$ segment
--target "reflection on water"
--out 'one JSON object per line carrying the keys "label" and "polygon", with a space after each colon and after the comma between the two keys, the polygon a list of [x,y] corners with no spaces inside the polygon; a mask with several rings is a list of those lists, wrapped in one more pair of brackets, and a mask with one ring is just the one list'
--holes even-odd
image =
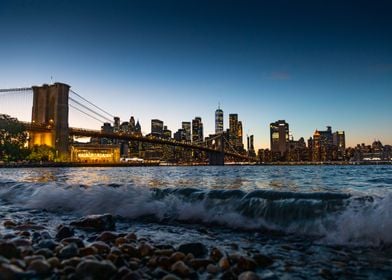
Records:
{"label": "reflection on water", "polygon": [[214,166],[197,167],[151,167],[97,168],[88,167],[84,168],[36,168],[0,169],[0,182],[12,181],[17,182],[50,183],[57,183],[71,185],[106,185],[113,184],[137,186],[149,188],[185,188],[230,189],[252,190],[259,189],[281,191],[304,192],[324,191],[365,192],[377,188],[383,190],[391,188],[392,184],[390,177],[392,173],[392,166]]}

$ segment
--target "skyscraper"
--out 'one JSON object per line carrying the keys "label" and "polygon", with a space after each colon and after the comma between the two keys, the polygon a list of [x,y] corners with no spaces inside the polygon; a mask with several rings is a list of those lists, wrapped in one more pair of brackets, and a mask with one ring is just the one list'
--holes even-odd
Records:
{"label": "skyscraper", "polygon": [[286,120],[279,120],[275,122],[270,124],[270,142],[271,150],[272,154],[274,154],[278,155],[279,159],[283,158],[286,152],[287,148],[287,144],[289,140],[289,124],[284,121]]}
{"label": "skyscraper", "polygon": [[244,148],[243,145],[243,131],[242,122],[240,121],[238,121],[237,134],[237,140],[236,147],[240,150],[242,150]]}
{"label": "skyscraper", "polygon": [[344,158],[345,154],[345,147],[346,149],[345,142],[345,132],[343,131],[337,131],[333,133],[333,145],[337,147],[338,157],[340,160]]}
{"label": "skyscraper", "polygon": [[215,134],[219,134],[223,132],[224,124],[224,117],[223,110],[219,109],[221,108],[219,106],[218,108],[215,112]]}
{"label": "skyscraper", "polygon": [[182,122],[182,128],[185,132],[185,140],[187,141],[191,141],[191,122]]}
{"label": "skyscraper", "polygon": [[158,119],[152,119],[151,122],[151,134],[154,136],[158,137],[162,137],[163,133],[163,121],[162,121]]}
{"label": "skyscraper", "polygon": [[229,141],[231,145],[235,147],[237,143],[238,133],[238,114],[229,114]]}
{"label": "skyscraper", "polygon": [[202,117],[194,117],[196,118],[192,120],[192,142],[202,142],[203,140],[203,124],[201,118]]}

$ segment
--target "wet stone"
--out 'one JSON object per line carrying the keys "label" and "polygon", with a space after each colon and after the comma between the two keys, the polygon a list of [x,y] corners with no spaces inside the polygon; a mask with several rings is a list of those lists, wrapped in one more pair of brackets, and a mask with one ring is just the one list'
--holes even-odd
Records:
{"label": "wet stone", "polygon": [[0,256],[2,256],[9,259],[12,258],[19,258],[20,256],[20,252],[18,248],[12,243],[8,242],[0,242]]}
{"label": "wet stone", "polygon": [[37,274],[41,275],[45,275],[49,274],[51,270],[51,265],[50,267],[49,263],[44,260],[40,260],[38,259],[31,262],[28,267],[28,270],[32,270],[36,272]]}
{"label": "wet stone", "polygon": [[182,261],[178,261],[171,266],[171,271],[178,275],[182,277],[184,277],[188,276],[191,272],[190,268]]}
{"label": "wet stone", "polygon": [[180,278],[172,274],[170,274],[166,275],[166,276],[161,279],[163,280],[180,280]]}
{"label": "wet stone", "polygon": [[242,270],[252,270],[256,269],[257,265],[257,263],[252,259],[248,257],[241,256],[238,260],[237,263],[237,267]]}
{"label": "wet stone", "polygon": [[225,271],[221,276],[220,279],[225,280],[237,280],[237,275],[233,272],[230,270]]}
{"label": "wet stone", "polygon": [[17,225],[14,221],[10,220],[7,220],[3,222],[3,226],[6,228],[11,228],[16,226]]}
{"label": "wet stone", "polygon": [[138,248],[138,249],[140,256],[144,257],[145,256],[149,256],[154,252],[154,248],[149,244],[148,243],[145,243],[141,244]]}
{"label": "wet stone", "polygon": [[58,240],[59,241],[64,239],[65,238],[71,237],[74,236],[74,230],[70,227],[62,225],[58,228],[58,230],[56,234],[56,240]]}
{"label": "wet stone", "polygon": [[209,274],[215,274],[219,272],[219,270],[218,266],[217,266],[213,264],[208,264],[210,265],[207,265],[206,269]]}
{"label": "wet stone", "polygon": [[38,244],[37,246],[40,248],[46,248],[52,250],[53,250],[57,247],[59,243],[56,242],[50,239],[44,239],[46,240],[41,240]]}
{"label": "wet stone", "polygon": [[76,221],[71,222],[70,224],[75,227],[88,230],[101,231],[110,230],[115,230],[115,221],[114,217],[110,214],[104,214],[100,215],[90,215],[82,218]]}
{"label": "wet stone", "polygon": [[184,260],[186,256],[184,253],[180,252],[177,252],[173,253],[170,257],[171,261],[174,262],[181,260]]}
{"label": "wet stone", "polygon": [[212,249],[210,253],[210,257],[214,262],[218,262],[223,256],[223,253],[217,248],[212,248]]}
{"label": "wet stone", "polygon": [[103,231],[96,239],[97,241],[110,242],[115,241],[119,236],[119,234],[115,232],[109,231]]}
{"label": "wet stone", "polygon": [[115,275],[116,271],[117,271],[115,266],[109,261],[100,261],[88,260],[84,260],[77,266],[76,271],[76,276],[80,279],[109,279]]}
{"label": "wet stone", "polygon": [[59,257],[62,259],[66,259],[71,258],[78,255],[79,254],[79,250],[75,243],[72,243],[68,245],[61,249],[59,253]]}
{"label": "wet stone", "polygon": [[16,237],[16,238],[11,239],[11,241],[14,245],[18,247],[23,246],[31,246],[31,241],[27,239],[23,238]]}
{"label": "wet stone", "polygon": [[231,265],[230,264],[229,259],[226,257],[222,257],[219,261],[218,266],[221,268],[219,269],[225,270],[229,269]]}
{"label": "wet stone", "polygon": [[126,239],[131,241],[135,241],[137,240],[137,236],[136,234],[132,232],[132,233],[127,234],[125,237]]}
{"label": "wet stone", "polygon": [[124,245],[120,245],[119,249],[125,254],[129,255],[131,257],[138,257],[139,255],[139,253],[135,246],[134,246],[130,244],[122,244]]}
{"label": "wet stone", "polygon": [[185,254],[191,253],[196,257],[202,257],[207,253],[207,249],[205,245],[199,242],[196,242],[192,243],[186,243],[182,244],[178,247],[178,251],[179,251]]}
{"label": "wet stone", "polygon": [[45,257],[45,258],[49,258],[53,257],[53,252],[50,250],[46,248],[41,248],[43,249],[40,249],[36,251],[35,252],[36,255],[41,255]]}
{"label": "wet stone", "polygon": [[98,250],[94,247],[84,247],[86,248],[81,248],[80,251],[79,250],[81,256],[85,256],[94,255],[98,253]]}
{"label": "wet stone", "polygon": [[238,278],[238,280],[260,280],[261,278],[255,273],[251,271],[248,271],[241,273]]}
{"label": "wet stone", "polygon": [[47,260],[47,261],[52,268],[58,268],[60,266],[60,262],[58,258],[56,257],[52,257],[48,259]]}
{"label": "wet stone", "polygon": [[191,260],[189,262],[192,267],[197,270],[200,268],[204,268],[210,264],[212,263],[212,261],[208,259],[195,258]]}
{"label": "wet stone", "polygon": [[61,266],[66,267],[64,266],[69,266],[76,267],[81,261],[82,260],[78,257],[72,257],[74,258],[67,259],[61,262]]}
{"label": "wet stone", "polygon": [[89,247],[93,247],[97,249],[99,255],[100,254],[108,254],[110,251],[110,247],[105,243],[101,241],[97,241],[95,242],[91,243]]}
{"label": "wet stone", "polygon": [[24,273],[22,269],[14,265],[10,264],[1,264],[0,267],[0,278],[3,279],[11,280],[15,279],[15,280],[24,278],[23,277]]}
{"label": "wet stone", "polygon": [[69,243],[74,243],[76,244],[78,248],[83,248],[85,247],[84,244],[83,240],[79,238],[75,237],[67,237],[69,238],[65,238],[61,240],[61,244],[66,245],[71,244]]}

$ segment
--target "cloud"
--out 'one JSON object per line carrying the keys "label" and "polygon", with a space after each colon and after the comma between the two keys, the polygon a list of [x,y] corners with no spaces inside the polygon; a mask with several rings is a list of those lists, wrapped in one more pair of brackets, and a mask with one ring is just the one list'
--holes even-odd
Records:
{"label": "cloud", "polygon": [[292,77],[290,73],[286,71],[272,71],[267,77],[268,79],[273,80],[290,80]]}

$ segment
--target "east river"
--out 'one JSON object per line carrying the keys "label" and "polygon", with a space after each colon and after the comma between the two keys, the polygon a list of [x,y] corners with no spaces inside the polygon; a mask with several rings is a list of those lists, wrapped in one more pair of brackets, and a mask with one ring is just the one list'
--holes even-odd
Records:
{"label": "east river", "polygon": [[[247,270],[254,272],[241,277],[256,275],[263,279],[392,279],[392,166],[388,165],[375,166],[233,166],[93,168],[30,168],[0,169],[0,216],[3,222],[0,226],[1,243],[15,243],[19,253],[14,257],[25,263],[12,263],[11,258],[0,259],[0,263],[16,270],[9,273],[28,278],[35,276],[56,279],[81,276],[82,250],[98,240],[106,242],[111,251],[97,257],[93,261],[102,262],[106,257],[112,261],[111,268],[120,280],[120,272],[138,274],[142,278],[160,278],[169,275],[199,279],[212,279],[219,278],[234,279]],[[70,226],[72,222],[88,215],[110,213],[115,220],[115,228],[110,231],[115,236],[105,241],[98,232]],[[59,252],[69,244],[58,238],[59,226],[65,226],[72,231],[72,238],[81,240],[74,263],[67,263]],[[197,244],[204,246],[199,258],[206,263],[192,261],[192,256],[171,260],[181,244]],[[122,243],[131,232],[135,237],[132,244],[138,249],[143,244],[150,246],[151,252],[144,256],[141,250],[136,260],[122,254],[126,253]],[[53,248],[38,260],[49,265],[48,271],[38,273],[31,260],[43,246],[43,240],[53,238]],[[167,255],[168,263],[152,262],[158,251]],[[178,260],[189,270],[181,273],[173,263]],[[29,255],[24,254],[20,244],[33,247]],[[118,264],[109,255],[126,260]],[[214,249],[221,254],[214,260]],[[221,257],[227,259],[227,265],[222,261]]]}

